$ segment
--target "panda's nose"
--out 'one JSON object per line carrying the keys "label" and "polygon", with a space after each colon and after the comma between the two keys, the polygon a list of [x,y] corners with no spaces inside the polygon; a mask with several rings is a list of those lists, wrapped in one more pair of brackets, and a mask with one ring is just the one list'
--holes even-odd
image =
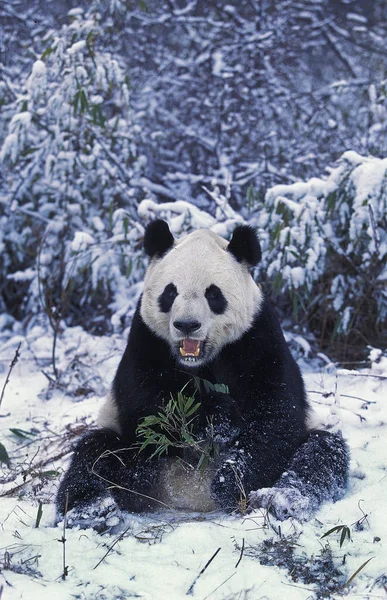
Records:
{"label": "panda's nose", "polygon": [[176,329],[185,334],[188,335],[201,328],[201,323],[195,320],[180,320],[178,321],[174,321],[173,324]]}

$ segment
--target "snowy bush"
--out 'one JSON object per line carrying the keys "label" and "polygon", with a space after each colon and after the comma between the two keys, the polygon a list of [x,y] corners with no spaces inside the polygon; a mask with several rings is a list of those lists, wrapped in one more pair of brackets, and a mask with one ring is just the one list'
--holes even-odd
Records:
{"label": "snowy bush", "polygon": [[325,346],[335,346],[341,358],[355,356],[359,346],[385,344],[387,308],[387,159],[365,158],[354,152],[346,152],[342,157],[338,167],[334,168],[326,180],[313,178],[306,182],[275,186],[267,192],[264,206],[259,218],[264,248],[264,266],[276,292],[280,291],[292,302],[296,319],[307,321]]}
{"label": "snowy bush", "polygon": [[[136,267],[137,256],[134,246],[143,229],[137,225],[136,199],[130,184],[132,179],[140,174],[145,159],[137,155],[136,139],[141,133],[134,123],[130,112],[128,82],[117,60],[109,53],[99,49],[98,40],[103,34],[99,13],[91,10],[87,15],[80,8],[70,11],[70,21],[58,32],[50,31],[45,38],[46,50],[33,64],[31,72],[13,103],[13,113],[0,154],[3,172],[3,184],[0,191],[0,273],[5,282],[1,290],[1,307],[20,319],[27,309],[31,315],[43,306],[47,312],[54,308],[71,322],[98,329],[106,329],[106,322],[101,328],[101,320],[110,312],[118,312],[116,293],[124,291],[128,299],[127,274]],[[115,309],[109,306],[116,301]]]}

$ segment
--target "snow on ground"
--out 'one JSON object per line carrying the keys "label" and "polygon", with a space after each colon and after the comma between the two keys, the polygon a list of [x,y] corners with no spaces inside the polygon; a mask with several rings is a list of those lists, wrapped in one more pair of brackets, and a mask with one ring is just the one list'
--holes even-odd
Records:
{"label": "snow on ground", "polygon": [[[0,598],[8,600],[37,597],[41,600],[86,599],[109,600],[135,597],[154,600],[177,600],[185,598],[220,600],[278,599],[286,595],[289,600],[303,600],[317,598],[385,598],[387,583],[387,405],[387,365],[381,362],[361,371],[336,370],[332,365],[319,370],[304,369],[306,382],[319,421],[334,427],[340,419],[352,454],[350,486],[346,496],[335,504],[326,504],[307,524],[291,519],[279,523],[262,510],[246,515],[163,513],[141,516],[128,514],[121,530],[101,535],[92,530],[66,529],[63,543],[63,524],[55,525],[54,500],[60,474],[67,463],[72,442],[95,418],[102,399],[96,395],[108,387],[125,344],[124,337],[94,338],[78,328],[65,330],[57,344],[57,367],[62,373],[60,386],[50,385],[52,340],[38,325],[25,337],[9,337],[0,348],[0,393],[17,346],[21,341],[21,356],[11,374],[0,410],[0,441],[12,461],[0,466]],[[349,527],[331,533],[322,539],[323,535],[339,525]]]}

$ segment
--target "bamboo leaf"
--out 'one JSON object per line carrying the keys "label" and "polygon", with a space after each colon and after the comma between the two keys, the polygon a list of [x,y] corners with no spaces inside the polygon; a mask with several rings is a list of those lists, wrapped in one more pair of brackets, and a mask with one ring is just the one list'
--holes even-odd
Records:
{"label": "bamboo leaf", "polygon": [[369,562],[375,558],[376,557],[371,557],[360,566],[353,574],[344,585],[343,588],[349,586],[350,584],[359,573]]}
{"label": "bamboo leaf", "polygon": [[186,413],[186,417],[189,417],[197,411],[201,405],[201,404],[202,403],[198,402],[187,412]]}
{"label": "bamboo leaf", "polygon": [[215,391],[222,393],[227,394],[229,393],[229,389],[227,385],[225,384],[214,384],[214,391]]}
{"label": "bamboo leaf", "polygon": [[341,548],[344,542],[346,537],[348,537],[349,540],[350,538],[350,529],[346,526],[344,527],[343,527],[340,540],[340,548]]}
{"label": "bamboo leaf", "polygon": [[323,535],[322,535],[320,539],[322,539],[332,534],[332,533],[341,531],[343,529],[344,525],[339,525],[334,527],[328,531]]}
{"label": "bamboo leaf", "polygon": [[10,428],[10,431],[15,435],[18,437],[25,439],[30,439],[32,435],[33,437],[35,434],[36,433],[26,431],[18,428]]}
{"label": "bamboo leaf", "polygon": [[194,401],[194,397],[192,396],[191,396],[187,398],[185,403],[184,406],[184,413],[186,414],[189,409],[192,405]]}
{"label": "bamboo leaf", "polygon": [[0,445],[0,463],[4,463],[8,465],[10,461],[10,460],[9,456],[5,447],[1,442]]}
{"label": "bamboo leaf", "polygon": [[42,506],[43,506],[42,502],[40,500],[39,502],[38,509],[36,518],[35,527],[36,528],[38,528],[39,527],[43,512]]}

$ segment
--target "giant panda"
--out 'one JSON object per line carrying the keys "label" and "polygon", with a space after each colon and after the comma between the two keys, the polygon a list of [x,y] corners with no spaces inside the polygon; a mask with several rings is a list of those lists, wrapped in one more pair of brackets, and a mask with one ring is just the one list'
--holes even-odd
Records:
{"label": "giant panda", "polygon": [[[169,508],[190,511],[234,510],[259,507],[268,508],[279,520],[289,516],[306,520],[324,501],[338,499],[347,486],[349,456],[346,443],[340,434],[308,429],[309,410],[301,373],[289,350],[273,308],[249,272],[261,260],[261,248],[254,230],[245,224],[237,226],[229,242],[209,230],[198,230],[175,240],[164,220],[155,220],[146,227],[143,247],[150,260],[141,297],[134,316],[125,351],[117,369],[110,394],[100,413],[99,428],[90,432],[77,443],[70,466],[59,487],[57,502],[59,516],[66,511],[84,512],[88,505],[98,505],[108,495],[120,510],[139,512]],[[195,398],[198,408],[192,423],[197,439],[205,441],[210,435],[216,451],[204,470],[195,468],[195,452],[189,448],[171,447],[168,455],[152,457],[154,447],[139,451],[137,427],[142,418],[157,414],[168,401],[182,391]]]}

